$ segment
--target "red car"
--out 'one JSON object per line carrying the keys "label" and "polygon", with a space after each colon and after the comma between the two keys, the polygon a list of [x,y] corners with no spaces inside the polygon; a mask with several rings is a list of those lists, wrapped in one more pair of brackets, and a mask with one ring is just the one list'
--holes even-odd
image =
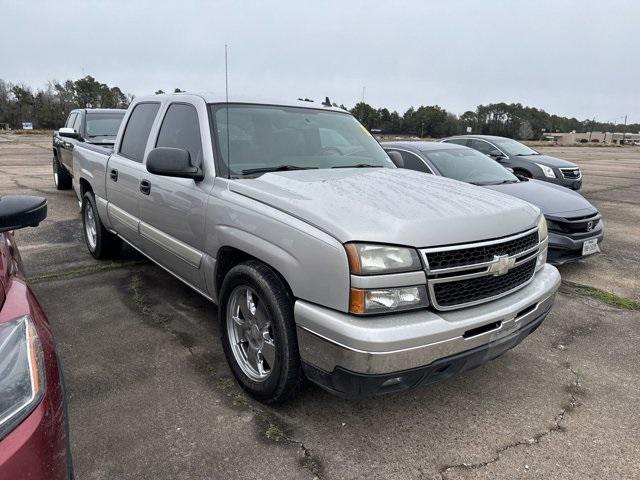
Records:
{"label": "red car", "polygon": [[22,263],[12,231],[19,228],[38,225],[47,215],[47,204],[45,198],[26,196],[7,196],[0,196],[0,479],[67,480],[73,477],[69,444],[67,414],[63,379],[52,333],[45,314],[26,281]]}

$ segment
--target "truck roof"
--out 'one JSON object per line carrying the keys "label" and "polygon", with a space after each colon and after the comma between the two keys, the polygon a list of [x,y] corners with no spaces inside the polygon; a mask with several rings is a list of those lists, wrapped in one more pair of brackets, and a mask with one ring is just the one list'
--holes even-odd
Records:
{"label": "truck roof", "polygon": [[84,111],[88,114],[95,113],[122,113],[126,112],[126,109],[101,108],[79,108],[81,109],[77,109],[71,110],[76,112],[80,111]]}
{"label": "truck roof", "polygon": [[[312,101],[296,100],[287,100],[259,97],[251,97],[230,95],[228,102],[235,104],[253,104],[266,105],[285,106],[335,111],[345,113],[349,113],[339,107],[327,106],[322,104],[323,99]],[[211,104],[226,103],[227,101],[224,92],[182,92],[180,93],[168,93],[136,97],[136,101],[150,101],[169,98],[178,100],[187,96],[194,96],[202,98],[206,103]]]}

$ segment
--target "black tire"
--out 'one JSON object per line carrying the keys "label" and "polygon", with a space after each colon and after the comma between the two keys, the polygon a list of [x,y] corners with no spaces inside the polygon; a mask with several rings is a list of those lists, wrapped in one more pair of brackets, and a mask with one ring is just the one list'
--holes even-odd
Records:
{"label": "black tire", "polygon": [[[286,286],[280,278],[271,268],[256,260],[251,260],[233,267],[225,277],[222,285],[218,313],[220,323],[222,343],[228,363],[234,376],[242,388],[251,396],[262,403],[269,404],[282,403],[296,396],[302,388],[304,380],[298,346],[293,310],[293,301]],[[268,377],[261,381],[255,381],[242,370],[232,350],[230,343],[227,319],[230,297],[233,292],[242,287],[248,287],[254,291],[265,308],[271,323],[271,329],[275,347],[275,360]]]}
{"label": "black tire", "polygon": [[[112,258],[120,250],[122,243],[118,237],[106,229],[100,220],[93,193],[89,191],[85,193],[83,197],[82,208],[83,234],[87,248],[94,258],[99,259],[105,259]],[[90,209],[95,226],[95,237],[90,235],[87,225],[90,220],[89,211]]]}
{"label": "black tire", "polygon": [[58,159],[57,155],[54,152],[52,162],[54,182],[57,190],[67,190],[71,188],[72,184],[72,178],[68,172],[63,168]]}

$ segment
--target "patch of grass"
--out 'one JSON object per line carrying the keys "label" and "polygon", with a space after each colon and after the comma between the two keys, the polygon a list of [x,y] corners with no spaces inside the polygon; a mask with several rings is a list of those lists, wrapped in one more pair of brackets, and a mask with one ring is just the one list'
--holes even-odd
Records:
{"label": "patch of grass", "polygon": [[141,279],[140,275],[135,274],[131,279],[129,286],[129,290],[132,296],[131,297],[134,302],[138,307],[143,314],[147,314],[150,312],[150,308],[143,293],[141,291]]}
{"label": "patch of grass", "polygon": [[270,424],[265,433],[267,437],[271,440],[275,442],[279,442],[285,439],[286,437],[284,431],[279,427],[273,424]]}
{"label": "patch of grass", "polygon": [[594,298],[614,307],[630,310],[640,310],[640,301],[625,297],[621,297],[609,292],[595,288],[586,286],[576,286],[575,290],[578,294]]}
{"label": "patch of grass", "polygon": [[102,263],[65,270],[29,277],[29,281],[32,283],[40,283],[46,281],[56,280],[66,278],[72,278],[95,273],[97,272],[118,269],[141,264],[146,262],[140,261],[125,261],[121,262],[115,261],[116,262]]}

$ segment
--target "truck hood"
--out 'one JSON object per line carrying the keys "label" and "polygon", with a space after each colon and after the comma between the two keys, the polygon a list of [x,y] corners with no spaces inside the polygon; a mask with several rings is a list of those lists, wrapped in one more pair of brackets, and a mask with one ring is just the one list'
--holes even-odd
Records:
{"label": "truck hood", "polygon": [[469,242],[500,237],[523,231],[536,225],[540,211],[527,202],[487,189],[444,178],[404,169],[383,168],[355,169],[328,169],[267,173],[257,178],[232,180],[229,185],[230,190],[276,208],[319,228],[342,242],[357,241],[405,245],[419,248]]}
{"label": "truck hood", "polygon": [[527,155],[525,156],[519,156],[514,158],[525,159],[537,163],[551,167],[558,168],[577,168],[577,165],[569,161],[545,155]]}
{"label": "truck hood", "polygon": [[564,187],[547,182],[534,180],[530,180],[511,184],[495,185],[487,186],[486,188],[513,196],[531,203],[539,208],[544,215],[561,216],[572,216],[568,214],[580,211],[585,211],[584,215],[597,212],[597,209],[590,204],[583,196],[576,192]]}

